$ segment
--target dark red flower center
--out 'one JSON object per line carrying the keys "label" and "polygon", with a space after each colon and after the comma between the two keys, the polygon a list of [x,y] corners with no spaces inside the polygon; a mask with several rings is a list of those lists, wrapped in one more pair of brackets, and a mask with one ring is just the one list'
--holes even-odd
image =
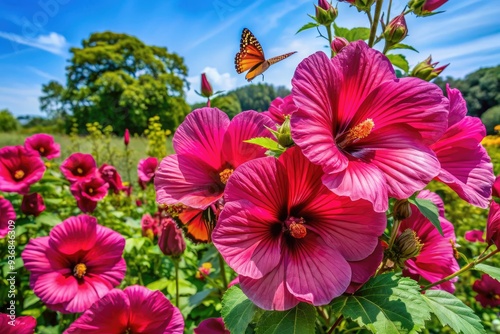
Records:
{"label": "dark red flower center", "polygon": [[371,132],[375,125],[372,119],[369,118],[353,127],[339,137],[337,141],[337,145],[342,148],[345,148],[350,145],[362,139],[367,137]]}
{"label": "dark red flower center", "polygon": [[221,172],[219,173],[220,179],[220,181],[224,184],[226,184],[229,178],[232,174],[234,170],[235,169],[227,168]]}
{"label": "dark red flower center", "polygon": [[299,239],[303,238],[307,235],[307,231],[304,218],[300,218],[290,217],[285,221],[285,225],[288,230],[288,231],[293,238]]}
{"label": "dark red flower center", "polygon": [[20,180],[25,177],[25,172],[23,170],[19,169],[14,172],[14,177],[16,180]]}
{"label": "dark red flower center", "polygon": [[74,268],[73,270],[74,276],[78,278],[79,279],[83,278],[83,277],[86,273],[87,269],[86,265],[82,263],[78,263]]}

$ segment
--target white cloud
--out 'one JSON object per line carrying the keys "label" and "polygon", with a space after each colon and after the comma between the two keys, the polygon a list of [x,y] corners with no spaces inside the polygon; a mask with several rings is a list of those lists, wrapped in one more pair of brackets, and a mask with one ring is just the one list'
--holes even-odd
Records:
{"label": "white cloud", "polygon": [[65,37],[57,33],[52,32],[47,35],[40,35],[35,38],[29,38],[19,35],[12,33],[0,31],[0,38],[6,39],[15,43],[25,45],[36,48],[58,55],[65,55],[67,44]]}
{"label": "white cloud", "polygon": [[[233,77],[228,73],[219,73],[217,69],[212,67],[205,67],[201,73],[205,73],[214,91],[222,91],[226,92],[235,88],[237,79]],[[203,101],[203,99],[194,92],[195,90],[199,92],[201,83],[201,74],[193,77],[187,77],[190,84],[190,89],[191,90],[187,91],[186,98],[187,102],[191,104],[197,102]]]}
{"label": "white cloud", "polygon": [[50,80],[61,81],[60,78],[58,78],[48,73],[31,66],[27,66],[27,69],[32,72],[46,79]]}

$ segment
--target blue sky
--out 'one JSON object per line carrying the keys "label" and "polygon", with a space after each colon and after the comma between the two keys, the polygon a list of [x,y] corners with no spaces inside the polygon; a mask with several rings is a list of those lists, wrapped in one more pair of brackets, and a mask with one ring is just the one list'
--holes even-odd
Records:
{"label": "blue sky", "polygon": [[[317,33],[314,29],[295,35],[295,31],[310,20],[306,14],[313,14],[315,1],[310,0],[284,1],[206,0],[202,1],[176,0],[121,1],[115,0],[87,1],[67,0],[1,0],[0,5],[0,92],[0,109],[8,108],[16,115],[43,115],[39,110],[38,98],[41,93],[41,85],[53,79],[65,83],[65,67],[70,56],[69,47],[78,47],[92,32],[108,30],[134,35],[148,44],[163,46],[183,56],[189,69],[189,80],[192,84],[187,96],[190,103],[201,100],[194,94],[193,89],[199,90],[200,74],[205,71],[215,90],[228,90],[248,84],[234,69],[234,55],[238,51],[241,31],[244,27],[249,28],[261,42],[267,58],[291,51],[299,51],[295,55],[271,67],[265,74],[265,82],[290,87],[290,82],[295,68],[302,59],[319,50],[326,50],[324,40],[316,37]],[[420,53],[408,51],[403,52],[412,66],[432,54],[433,59],[441,64],[452,63],[442,74],[461,77],[481,67],[500,65],[500,7],[496,0],[451,0],[441,8],[446,13],[424,18],[407,17],[409,35],[405,41],[418,49]],[[345,27],[366,26],[367,19],[346,3],[338,3],[339,15],[337,24]],[[407,1],[393,0],[393,13],[402,11]],[[262,81],[260,76],[253,83]]]}

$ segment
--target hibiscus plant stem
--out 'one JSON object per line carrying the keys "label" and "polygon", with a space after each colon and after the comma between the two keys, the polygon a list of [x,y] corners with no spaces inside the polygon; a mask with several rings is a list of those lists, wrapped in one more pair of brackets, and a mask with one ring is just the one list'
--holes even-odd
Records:
{"label": "hibiscus plant stem", "polygon": [[223,259],[221,254],[219,252],[219,254],[220,272],[224,288],[225,289],[227,289],[228,285],[227,279],[225,271],[225,263],[224,259]]}
{"label": "hibiscus plant stem", "polygon": [[332,39],[332,32],[331,25],[332,24],[326,26],[326,28],[328,37],[328,41],[331,53],[331,57],[332,59],[335,55],[334,51],[331,47]]}
{"label": "hibiscus plant stem", "polygon": [[343,315],[340,315],[332,326],[327,333],[328,334],[334,333],[333,332],[333,330],[341,323],[344,318]]}
{"label": "hibiscus plant stem", "polygon": [[450,280],[455,277],[471,269],[476,265],[486,260],[496,254],[500,252],[500,250],[498,249],[497,249],[492,252],[484,256],[483,257],[479,256],[473,261],[469,263],[454,273],[438,281],[423,287],[422,290],[424,291],[428,289],[433,287]]}
{"label": "hibiscus plant stem", "polygon": [[371,47],[373,47],[376,35],[378,25],[380,18],[380,17],[382,10],[383,0],[378,0],[376,3],[375,12],[373,20],[370,31],[370,33],[368,45]]}
{"label": "hibiscus plant stem", "polygon": [[176,288],[175,305],[177,307],[179,307],[179,259],[175,258],[173,259],[175,270],[175,278]]}

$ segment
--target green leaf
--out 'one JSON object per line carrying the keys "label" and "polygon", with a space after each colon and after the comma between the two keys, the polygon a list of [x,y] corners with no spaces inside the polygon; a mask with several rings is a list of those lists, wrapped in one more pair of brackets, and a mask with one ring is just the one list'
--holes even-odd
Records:
{"label": "green leaf", "polygon": [[311,23],[308,23],[301,27],[296,33],[297,34],[302,31],[309,29],[314,28],[320,25],[318,24],[313,22],[309,22]]}
{"label": "green leaf", "polygon": [[487,274],[498,281],[500,281],[500,268],[491,266],[485,264],[479,263],[481,264],[477,264],[474,268]]}
{"label": "green leaf", "polygon": [[480,320],[472,310],[456,297],[446,291],[438,290],[427,290],[423,296],[422,294],[423,299],[442,324],[450,326],[454,331],[458,333],[462,332],[467,334],[480,333],[486,333],[486,332],[482,325]]}
{"label": "green leaf", "polygon": [[436,205],[432,201],[425,199],[418,198],[414,197],[409,199],[410,203],[416,205],[419,210],[438,230],[441,235],[444,236],[439,218],[439,211]]}
{"label": "green leaf", "polygon": [[400,44],[396,44],[389,48],[392,50],[393,49],[408,49],[414,51],[418,53],[419,51],[411,46],[406,44],[398,43]]}
{"label": "green leaf", "polygon": [[279,148],[279,144],[275,141],[270,138],[264,137],[258,137],[247,140],[244,141],[244,142],[258,145],[264,148],[271,150],[278,150]]}
{"label": "green leaf", "polygon": [[425,325],[425,321],[430,319],[429,309],[423,300],[421,295],[419,286],[417,282],[408,278],[403,278],[393,273],[389,273],[374,277],[353,295],[347,296],[342,296],[333,300],[331,304],[332,309],[355,321],[361,326],[363,326],[376,333],[385,333],[389,334],[404,333],[421,330]]}
{"label": "green leaf", "polygon": [[[179,294],[185,296],[190,296],[194,295],[197,291],[197,290],[194,284],[184,279],[180,278],[179,279]],[[174,278],[173,280],[172,278],[167,286],[167,291],[171,296],[175,296],[175,292],[176,287]]]}
{"label": "green leaf", "polygon": [[171,281],[166,278],[160,278],[160,279],[153,282],[149,283],[146,287],[151,290],[162,290],[166,288],[170,283],[170,282]]}
{"label": "green leaf", "polygon": [[393,65],[401,69],[405,72],[407,73],[409,70],[409,65],[406,59],[403,55],[399,54],[388,54],[387,57],[389,59]]}
{"label": "green leaf", "polygon": [[244,333],[249,324],[252,320],[257,308],[245,295],[238,286],[233,286],[226,291],[223,297],[221,313],[226,327],[231,333],[235,334]]}
{"label": "green leaf", "polygon": [[262,314],[257,324],[256,333],[259,334],[285,334],[289,333],[300,334],[314,334],[315,332],[316,309],[311,304],[301,303],[295,307],[287,311],[279,312],[281,311],[267,311]]}
{"label": "green leaf", "polygon": [[36,217],[35,221],[44,225],[50,226],[52,227],[62,222],[59,216],[47,212],[43,212],[37,217]]}
{"label": "green leaf", "polygon": [[343,37],[345,38],[350,42],[356,41],[359,40],[369,40],[370,30],[371,29],[362,27],[357,27],[350,29],[340,27],[335,24],[334,25],[334,30],[335,36],[339,37]]}
{"label": "green leaf", "polygon": [[211,293],[217,291],[217,289],[213,288],[211,289],[205,289],[189,297],[189,306],[194,308],[195,307],[202,303]]}

